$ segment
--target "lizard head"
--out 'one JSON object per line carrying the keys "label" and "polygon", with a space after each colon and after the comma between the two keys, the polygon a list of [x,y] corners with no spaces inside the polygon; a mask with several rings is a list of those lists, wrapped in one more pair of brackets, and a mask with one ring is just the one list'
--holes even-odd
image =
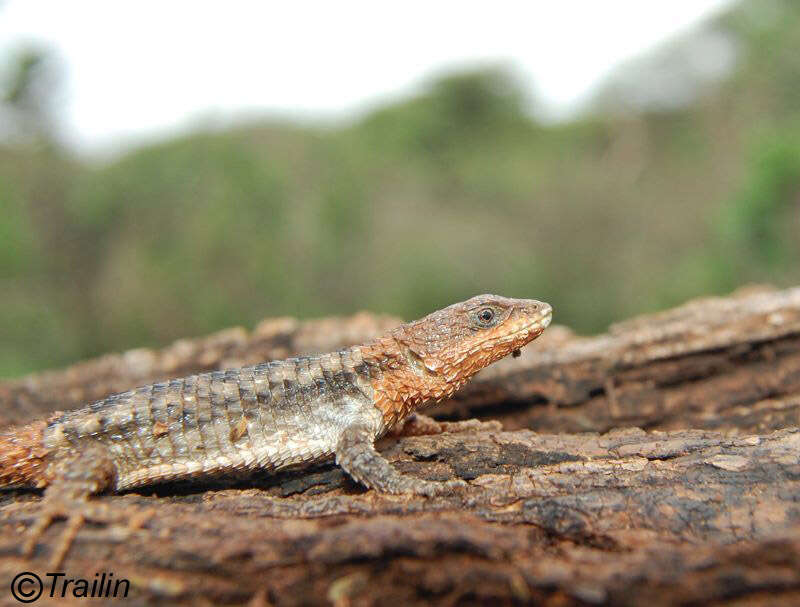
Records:
{"label": "lizard head", "polygon": [[440,375],[449,383],[459,386],[481,369],[509,354],[514,353],[540,335],[550,323],[552,315],[551,306],[538,300],[512,299],[494,295],[480,295],[450,306],[399,328],[394,337],[409,350],[430,372]]}

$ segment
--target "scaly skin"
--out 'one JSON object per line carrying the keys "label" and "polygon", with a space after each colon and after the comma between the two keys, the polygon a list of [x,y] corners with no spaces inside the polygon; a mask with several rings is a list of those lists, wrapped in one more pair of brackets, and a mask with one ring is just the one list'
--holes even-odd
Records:
{"label": "scaly skin", "polygon": [[[446,308],[395,329],[373,342],[318,356],[287,359],[233,370],[207,373],[141,387],[0,435],[0,486],[19,485],[47,487],[45,513],[33,529],[28,551],[53,518],[66,513],[65,501],[73,504],[104,490],[119,490],[172,480],[224,475],[257,469],[274,470],[321,461],[332,456],[349,475],[365,485],[382,492],[433,495],[449,492],[464,481],[432,482],[401,475],[373,448],[374,441],[409,418],[418,407],[447,398],[482,368],[524,346],[543,332],[551,320],[551,306],[540,302],[482,295]],[[75,532],[86,515],[80,513],[77,523],[71,514],[69,528]],[[417,420],[415,432],[428,431],[437,424],[429,419],[425,431]]]}

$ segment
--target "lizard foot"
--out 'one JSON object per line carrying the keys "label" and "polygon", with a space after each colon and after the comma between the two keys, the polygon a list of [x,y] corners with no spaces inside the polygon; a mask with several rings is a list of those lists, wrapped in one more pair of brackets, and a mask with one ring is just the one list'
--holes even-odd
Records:
{"label": "lizard foot", "polygon": [[414,494],[428,496],[448,495],[467,487],[467,483],[460,479],[445,481],[431,481],[420,479],[400,473],[381,455],[375,449],[373,443],[373,435],[370,429],[364,426],[354,425],[344,430],[336,449],[336,461],[351,477],[368,487],[382,493],[397,494]]}

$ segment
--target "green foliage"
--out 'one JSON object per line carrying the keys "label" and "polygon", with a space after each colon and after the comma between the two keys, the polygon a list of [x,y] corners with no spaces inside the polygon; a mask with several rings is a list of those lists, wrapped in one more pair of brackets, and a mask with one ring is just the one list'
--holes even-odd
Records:
{"label": "green foliage", "polygon": [[9,279],[13,276],[33,271],[36,265],[37,253],[32,230],[29,219],[26,215],[25,201],[13,188],[12,184],[4,178],[0,178],[0,226],[0,281]]}
{"label": "green foliage", "polygon": [[743,185],[724,209],[719,224],[719,238],[722,255],[718,262],[728,282],[732,282],[735,276],[758,280],[758,276],[784,276],[795,267],[800,255],[800,245],[797,237],[800,212],[800,127],[788,125],[783,130],[763,135],[754,143]]}
{"label": "green foliage", "polygon": [[445,160],[452,154],[458,154],[469,146],[480,146],[487,135],[492,140],[519,136],[515,129],[529,130],[534,126],[524,113],[524,98],[518,85],[503,71],[492,71],[452,74],[434,82],[429,89],[413,100],[377,111],[365,120],[361,129],[371,145],[395,151],[397,155],[420,158],[425,163],[431,158]]}

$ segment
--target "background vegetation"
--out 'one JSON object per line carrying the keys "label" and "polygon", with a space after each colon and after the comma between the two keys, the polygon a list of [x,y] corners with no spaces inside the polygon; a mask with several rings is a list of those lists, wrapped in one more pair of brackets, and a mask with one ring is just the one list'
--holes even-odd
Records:
{"label": "background vegetation", "polygon": [[[616,319],[668,306],[701,294],[724,293],[747,282],[800,283],[800,4],[788,0],[742,2],[723,17],[617,71],[582,118],[552,126],[538,122],[513,75],[502,69],[449,75],[431,83],[422,95],[383,107],[347,126],[314,128],[263,120],[225,131],[201,132],[142,148],[105,164],[83,162],[55,142],[52,96],[58,81],[46,54],[28,50],[10,58],[2,91],[4,116],[14,130],[13,142],[0,146],[0,376],[13,376],[114,350],[156,345],[273,315],[320,316],[366,309],[412,317],[483,291],[540,298],[553,303],[558,321],[584,332],[600,331]],[[723,81],[693,83],[690,98],[679,104],[639,102],[641,87],[652,93],[659,77],[680,71],[697,38],[711,34],[724,37],[735,47],[736,65]]]}

